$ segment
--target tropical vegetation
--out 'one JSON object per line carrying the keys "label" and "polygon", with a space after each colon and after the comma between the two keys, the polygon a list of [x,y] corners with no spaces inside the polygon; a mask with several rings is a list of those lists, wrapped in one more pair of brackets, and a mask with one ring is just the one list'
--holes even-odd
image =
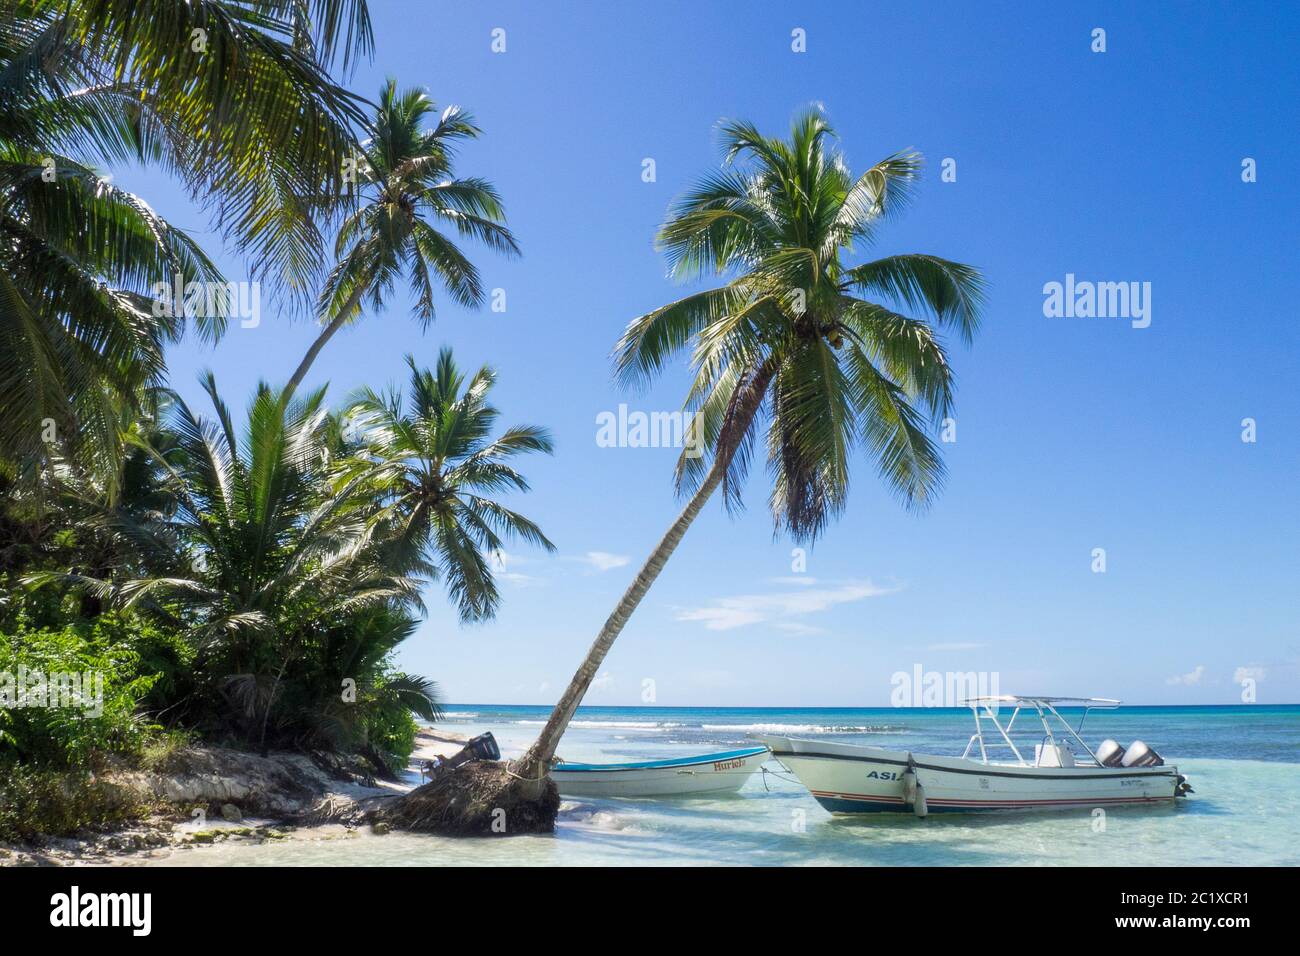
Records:
{"label": "tropical vegetation", "polygon": [[[493,553],[516,539],[552,549],[540,528],[501,497],[528,491],[517,456],[552,450],[547,433],[531,425],[497,429],[489,366],[465,377],[445,349],[430,372],[409,357],[410,393],[363,390],[330,409],[324,388],[300,390],[311,358],[364,307],[381,310],[403,274],[415,292],[414,315],[427,327],[440,297],[473,306],[484,299],[479,270],[457,243],[468,238],[498,252],[517,254],[498,192],[488,180],[451,173],[457,144],[482,135],[468,112],[454,106],[437,113],[427,93],[388,82],[372,105],[337,80],[373,48],[365,0],[194,0],[0,0],[0,620],[0,838],[71,830],[136,812],[95,775],[106,767],[139,764],[160,741],[200,741],[264,751],[287,748],[346,757],[358,772],[390,776],[406,768],[419,720],[441,716],[436,683],[396,668],[393,653],[419,626],[428,585],[441,586],[465,622],[489,619],[499,606]],[[211,411],[195,409],[167,383],[167,349],[187,333],[217,343],[231,318],[223,305],[189,311],[157,290],[227,283],[205,250],[103,170],[122,164],[150,165],[181,180],[270,295],[280,316],[320,318],[321,335],[288,385],[259,384],[242,416],[232,413],[211,372],[201,378]],[[98,675],[94,709],[36,706],[43,692],[16,675]]]}
{"label": "tropical vegetation", "polygon": [[342,162],[366,119],[362,101],[331,78],[327,67],[337,57],[349,64],[371,47],[369,21],[363,0],[317,0],[304,4],[264,0],[0,0],[0,382],[0,455],[19,476],[37,484],[44,451],[53,443],[93,464],[110,485],[121,463],[117,424],[124,413],[137,409],[142,390],[165,379],[164,349],[190,325],[208,340],[221,337],[227,317],[220,308],[198,316],[159,314],[152,291],[157,283],[222,282],[221,274],[189,237],[157,216],[145,200],[118,188],[97,164],[147,163],[180,178],[226,236],[254,262],[254,278],[279,291],[285,308],[308,301],[326,257],[326,228],[346,193]]}

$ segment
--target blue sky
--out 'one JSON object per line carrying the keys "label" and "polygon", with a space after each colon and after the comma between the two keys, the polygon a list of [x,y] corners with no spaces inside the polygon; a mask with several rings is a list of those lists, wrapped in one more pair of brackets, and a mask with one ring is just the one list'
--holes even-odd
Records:
{"label": "blue sky", "polygon": [[[1297,72],[1288,40],[1300,27],[1295,9],[1244,5],[913,6],[823,2],[800,9],[661,1],[649,6],[506,3],[452,6],[374,2],[377,55],[350,83],[372,97],[385,75],[473,109],[486,135],[462,152],[460,170],[496,181],[525,255],[515,262],[475,249],[488,287],[506,289],[505,314],[441,305],[436,326],[421,335],[404,294],[329,344],[310,377],[340,399],[353,386],[398,381],[406,351],[430,365],[440,345],[452,345],[462,365],[494,364],[504,421],[548,425],[558,441],[555,458],[527,461],[533,492],[518,503],[560,547],[553,558],[519,548],[508,556],[504,606],[493,624],[461,628],[439,593],[400,662],[439,681],[453,702],[552,703],[640,562],[676,513],[670,449],[597,447],[595,417],[624,403],[647,411],[679,408],[687,376],[678,368],[645,395],[624,393],[613,383],[607,354],[627,320],[679,295],[651,241],[671,197],[719,162],[714,127],[721,117],[744,117],[779,133],[801,106],[823,104],[855,171],[907,146],[924,152],[929,169],[914,207],[858,258],[923,251],[980,266],[992,285],[984,329],[970,350],[952,342],[958,379],[957,442],[945,446],[951,477],[938,504],[923,516],[903,512],[860,457],[847,512],[792,574],[791,542],[773,539],[761,466],[752,475],[745,516],[730,520],[716,503],[700,518],[614,648],[587,703],[638,704],[647,677],[662,705],[883,706],[895,671],[997,671],[1002,692],[1108,695],[1139,703],[1239,703],[1238,669],[1256,675],[1260,702],[1300,701],[1297,345]],[[197,370],[212,366],[230,403],[240,405],[259,378],[284,381],[315,333],[268,310],[257,329],[234,328],[215,349],[187,341],[169,356],[174,385],[195,399]],[[1137,330],[1124,318],[1045,318],[1043,286],[1070,273],[1080,280],[1151,283],[1151,326]],[[177,188],[154,173],[124,172],[118,179],[210,245],[232,279],[248,274]],[[492,29],[505,29],[506,53],[490,51]],[[1243,158],[1257,160],[1257,182],[1242,182]],[[1240,440],[1245,417],[1257,421],[1257,442]],[[939,180],[944,158],[956,160],[956,182]],[[1106,52],[1090,51],[1095,27],[1106,29]],[[806,30],[806,53],[791,51],[793,29]],[[1092,572],[1094,548],[1106,549],[1106,573]],[[643,159],[655,159],[656,182],[642,182]]]}

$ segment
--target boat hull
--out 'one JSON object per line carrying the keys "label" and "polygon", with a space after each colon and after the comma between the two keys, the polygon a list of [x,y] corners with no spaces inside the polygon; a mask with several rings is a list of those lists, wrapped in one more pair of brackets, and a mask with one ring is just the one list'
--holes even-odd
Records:
{"label": "boat hull", "polygon": [[905,791],[905,775],[911,762],[923,791],[928,813],[1061,810],[1134,805],[1173,805],[1181,781],[1176,767],[1121,768],[1089,767],[1057,768],[988,764],[962,758],[940,757],[886,749],[786,738],[763,738],[777,759],[803,783],[824,808],[835,814],[916,813]]}
{"label": "boat hull", "polygon": [[671,760],[626,764],[559,764],[550,774],[560,793],[569,796],[634,798],[638,797],[681,796],[738,791],[770,756],[766,746]]}

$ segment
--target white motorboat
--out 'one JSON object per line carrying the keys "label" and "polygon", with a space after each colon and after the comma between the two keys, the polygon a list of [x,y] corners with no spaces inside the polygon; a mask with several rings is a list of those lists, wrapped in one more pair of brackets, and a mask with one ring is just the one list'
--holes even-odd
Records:
{"label": "white motorboat", "polygon": [[559,762],[549,774],[562,795],[595,797],[624,797],[677,796],[737,791],[771,755],[767,746],[647,762],[596,764]]}
{"label": "white motorboat", "polygon": [[[975,729],[961,757],[934,756],[901,750],[765,735],[758,737],[772,749],[774,757],[805,785],[822,806],[833,813],[912,813],[921,818],[931,812],[1058,810],[1136,805],[1169,805],[1191,791],[1185,776],[1144,743],[1135,740],[1127,749],[1108,739],[1094,751],[1078,735],[1090,710],[1118,708],[1119,700],[1029,696],[976,697],[965,701],[975,717]],[[1058,706],[1084,708],[1078,726],[1072,726],[1057,710]],[[999,762],[989,759],[989,749],[1005,748],[1014,759]],[[1025,722],[1036,724],[1028,731],[1038,738],[1031,753],[1023,736]],[[1004,726],[997,713],[1004,707],[1013,711]],[[1016,732],[1023,734],[1020,747],[1012,739]],[[1027,716],[1018,729],[1016,720],[1024,711]]]}

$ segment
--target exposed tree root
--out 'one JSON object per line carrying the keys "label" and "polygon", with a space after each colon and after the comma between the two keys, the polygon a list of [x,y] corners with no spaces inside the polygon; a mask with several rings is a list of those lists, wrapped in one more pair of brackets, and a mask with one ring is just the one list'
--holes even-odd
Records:
{"label": "exposed tree root", "polygon": [[449,835],[486,836],[553,832],[560,801],[555,785],[547,776],[540,781],[523,779],[509,772],[504,762],[474,761],[451,770],[444,770],[428,783],[405,795],[390,801],[374,812],[374,818],[400,829]]}

